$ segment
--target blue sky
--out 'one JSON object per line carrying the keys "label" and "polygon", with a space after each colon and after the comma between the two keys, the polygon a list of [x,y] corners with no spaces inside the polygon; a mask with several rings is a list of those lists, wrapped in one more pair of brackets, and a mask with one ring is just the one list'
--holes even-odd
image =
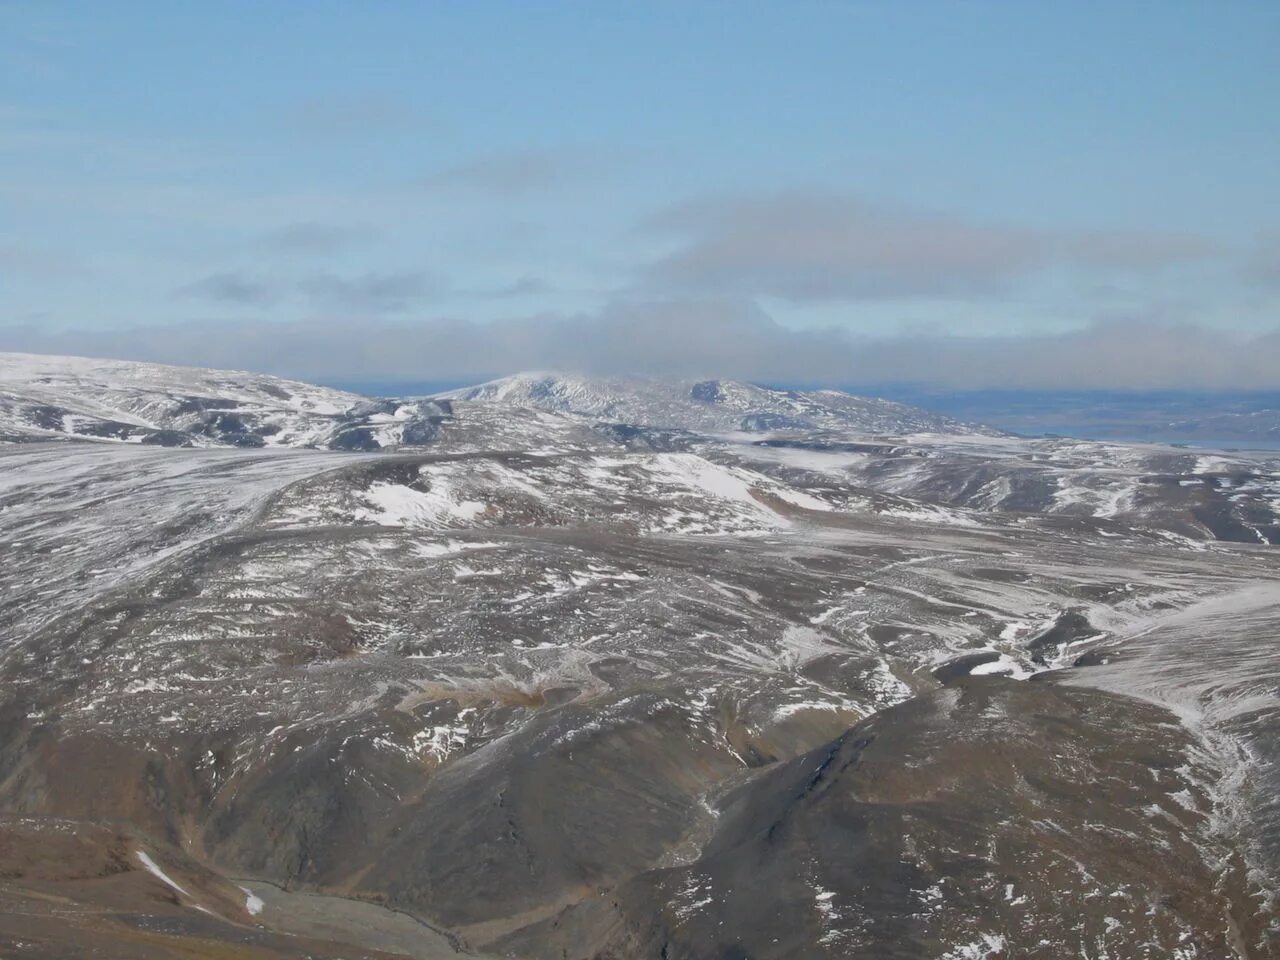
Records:
{"label": "blue sky", "polygon": [[277,325],[290,330],[604,319],[646,304],[689,304],[689,324],[730,306],[788,330],[879,337],[1041,337],[1124,323],[1269,335],[1280,317],[1280,65],[1280,4],[1270,3],[495,3],[0,3],[0,345],[136,329]]}

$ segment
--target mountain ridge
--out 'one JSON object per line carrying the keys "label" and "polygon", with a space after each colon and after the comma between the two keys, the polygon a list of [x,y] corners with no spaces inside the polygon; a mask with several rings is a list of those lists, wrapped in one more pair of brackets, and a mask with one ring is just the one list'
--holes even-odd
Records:
{"label": "mountain ridge", "polygon": [[835,391],[785,391],[732,380],[686,380],[655,378],[595,378],[547,372],[527,372],[423,398],[373,397],[266,374],[138,362],[33,354],[0,353],[0,440],[69,439],[153,443],[170,446],[313,447],[350,450],[376,450],[429,443],[454,401],[495,403],[646,427],[753,432],[831,428],[877,434],[928,432],[964,435],[993,432],[903,404]]}
{"label": "mountain ridge", "polygon": [[997,435],[1001,432],[935,414],[922,408],[879,398],[865,397],[833,389],[807,390],[780,389],[729,378],[597,377],[549,371],[522,372],[472,386],[438,393],[433,396],[453,400],[496,400],[549,410],[652,426],[754,432],[771,429],[855,428],[871,433],[909,433],[924,432]]}

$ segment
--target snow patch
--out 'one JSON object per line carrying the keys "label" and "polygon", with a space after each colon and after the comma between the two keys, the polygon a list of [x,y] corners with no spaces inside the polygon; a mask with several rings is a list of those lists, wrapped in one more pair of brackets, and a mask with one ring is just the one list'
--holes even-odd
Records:
{"label": "snow patch", "polygon": [[136,851],[136,856],[146,869],[164,883],[184,896],[191,897],[185,889],[166,874],[145,851]]}
{"label": "snow patch", "polygon": [[384,526],[448,525],[457,522],[468,522],[476,519],[487,509],[487,505],[478,501],[456,499],[444,483],[433,483],[431,489],[425,491],[390,482],[376,482],[362,495],[369,507],[355,510],[355,518]]}
{"label": "snow patch", "polygon": [[252,916],[257,916],[262,913],[265,905],[263,900],[246,888],[242,886],[238,888],[246,895],[245,908],[248,913]]}

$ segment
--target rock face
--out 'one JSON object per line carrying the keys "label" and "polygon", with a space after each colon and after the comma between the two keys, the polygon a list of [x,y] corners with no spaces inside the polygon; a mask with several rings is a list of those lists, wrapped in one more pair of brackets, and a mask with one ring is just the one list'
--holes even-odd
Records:
{"label": "rock face", "polygon": [[344,956],[1041,958],[1276,957],[1280,766],[1280,591],[1270,545],[1277,464],[1264,458],[954,432],[890,436],[806,395],[751,394],[726,381],[583,392],[525,377],[422,403],[388,446],[339,438],[385,423],[405,402],[331,398],[335,413],[293,410],[281,432],[327,448],[235,445],[162,418],[233,413],[247,430],[284,414],[268,387],[319,402],[323,388],[170,369],[122,375],[96,368],[77,386],[47,381],[41,403],[61,411],[112,395],[111,422],[163,421],[174,443],[108,436],[0,447],[0,949],[24,957]]}

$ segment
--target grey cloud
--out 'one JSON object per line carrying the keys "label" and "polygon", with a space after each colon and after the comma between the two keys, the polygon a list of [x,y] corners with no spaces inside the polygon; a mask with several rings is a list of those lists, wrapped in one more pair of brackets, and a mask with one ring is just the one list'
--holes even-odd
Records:
{"label": "grey cloud", "polygon": [[244,306],[265,306],[274,303],[279,297],[275,287],[266,280],[237,272],[226,271],[211,274],[177,289],[175,295]]}
{"label": "grey cloud", "polygon": [[646,287],[738,296],[771,296],[797,301],[988,295],[1002,291],[1019,278],[1060,262],[1094,268],[1147,269],[1207,257],[1216,252],[1211,243],[1195,237],[1113,231],[1058,233],[967,221],[961,218],[885,210],[846,196],[794,191],[763,198],[741,198],[689,203],[662,213],[645,225],[649,230],[676,238],[677,250],[649,265],[642,275]]}
{"label": "grey cloud", "polygon": [[423,179],[423,185],[430,187],[463,188],[504,197],[510,197],[547,189],[596,173],[600,168],[599,160],[584,153],[529,150],[495,154],[471,159],[429,175]]}
{"label": "grey cloud", "polygon": [[319,308],[345,313],[390,313],[404,310],[433,292],[438,286],[426,273],[412,271],[393,273],[371,273],[349,278],[330,273],[320,273],[301,281],[300,288]]}
{"label": "grey cloud", "polygon": [[271,249],[287,253],[306,254],[325,254],[334,252],[350,246],[365,236],[365,232],[355,227],[309,221],[289,224],[268,233],[264,238],[264,245]]}
{"label": "grey cloud", "polygon": [[552,288],[545,280],[537,277],[525,276],[508,283],[489,290],[478,291],[477,295],[481,297],[498,299],[507,298],[513,298],[549,292]]}
{"label": "grey cloud", "polygon": [[247,368],[318,381],[468,381],[533,368],[603,373],[734,377],[765,382],[874,388],[876,384],[910,384],[957,389],[1280,389],[1280,331],[1248,336],[1145,318],[1103,323],[1071,333],[994,338],[918,335],[873,339],[834,330],[798,331],[784,328],[752,304],[721,301],[619,302],[597,313],[537,316],[485,324],[443,319],[419,322],[381,320],[290,322],[207,321],[120,331],[58,332],[39,326],[0,328],[0,349],[109,356],[219,367]]}
{"label": "grey cloud", "polygon": [[879,369],[879,382],[910,382],[963,389],[998,388],[1031,390],[1050,389],[1092,390],[1161,389],[1274,389],[1280,386],[1280,332],[1246,336],[1185,324],[1169,324],[1143,319],[1100,323],[1084,329],[1060,334],[997,338],[927,337],[886,340],[867,344],[859,359],[865,376]]}
{"label": "grey cloud", "polygon": [[1050,251],[1059,254],[1062,260],[1104,269],[1139,270],[1152,270],[1178,264],[1214,258],[1226,253],[1219,245],[1205,238],[1188,234],[1114,231],[1087,231],[1050,238]]}
{"label": "grey cloud", "polygon": [[1249,279],[1269,288],[1280,290],[1280,232],[1259,237],[1246,268],[1246,274]]}
{"label": "grey cloud", "polygon": [[213,273],[177,289],[175,295],[244,307],[269,307],[284,299],[302,296],[317,310],[333,314],[364,316],[403,311],[436,291],[440,286],[429,274],[420,271],[372,272],[354,276],[346,276],[330,272],[318,272],[299,279],[268,279],[233,271]]}

